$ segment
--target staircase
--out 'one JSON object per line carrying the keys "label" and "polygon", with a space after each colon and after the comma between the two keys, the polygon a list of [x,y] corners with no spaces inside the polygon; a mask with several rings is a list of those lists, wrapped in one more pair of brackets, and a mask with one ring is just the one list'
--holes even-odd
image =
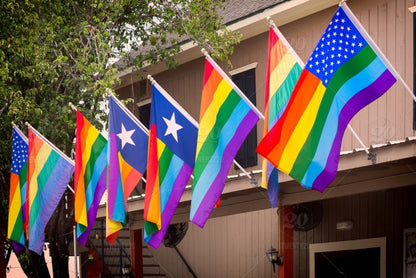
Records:
{"label": "staircase", "polygon": [[[91,231],[89,238],[90,243],[103,263],[107,273],[101,277],[134,277],[122,272],[124,271],[123,267],[131,269],[130,248],[130,232],[128,228],[125,228],[121,230],[115,243],[111,245],[105,240],[105,222],[104,225],[98,222]],[[155,259],[149,247],[143,242],[142,245],[143,273],[143,277],[166,277],[166,274]]]}

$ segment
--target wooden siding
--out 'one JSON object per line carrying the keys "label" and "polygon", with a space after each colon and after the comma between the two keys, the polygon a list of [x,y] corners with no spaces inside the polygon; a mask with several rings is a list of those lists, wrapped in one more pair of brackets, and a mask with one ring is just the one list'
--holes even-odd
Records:
{"label": "wooden siding", "polygon": [[[413,16],[407,9],[416,4],[416,0],[387,0],[383,1],[365,0],[358,1],[348,1],[348,5],[388,59],[409,86],[412,87],[413,81]],[[386,94],[368,106],[362,109],[351,121],[351,125],[366,146],[397,140],[416,135],[413,129],[413,101],[399,80]],[[200,58],[179,66],[175,69],[156,74],[154,78],[198,121],[203,78],[204,59]],[[279,27],[281,31],[303,61],[306,61],[329,22],[336,8],[332,7],[323,11]],[[241,42],[236,48],[234,53],[231,57],[232,68],[227,67],[226,63],[218,63],[226,72],[254,63],[258,63],[255,70],[256,82],[257,108],[263,112],[264,103],[265,78],[267,62],[267,43],[268,35],[266,31],[265,33]],[[136,104],[151,96],[149,81],[144,80],[117,90],[122,97],[132,97]],[[343,151],[362,147],[347,128],[344,136],[342,146]],[[263,135],[263,121],[259,121],[257,125],[258,143]],[[262,159],[259,155],[257,165],[247,170],[260,169]],[[265,19],[264,23],[266,28],[267,24]]]}
{"label": "wooden siding", "polygon": [[[238,214],[217,218],[209,219],[203,230],[189,222],[189,227],[186,235],[177,247],[184,256],[198,277],[202,278],[207,277],[228,278],[239,277],[277,277],[277,272],[273,273],[272,266],[265,256],[265,251],[272,246],[277,248],[278,234],[278,217],[275,209],[268,209],[245,213]],[[192,277],[184,264],[176,253],[174,249],[164,247],[163,242],[157,251],[150,248],[156,259],[171,277]]]}
{"label": "wooden siding", "polygon": [[[362,239],[380,237],[386,237],[387,241],[386,251],[387,255],[386,259],[387,263],[386,268],[387,277],[402,277],[403,259],[403,235],[404,229],[416,227],[416,204],[413,197],[416,196],[416,186],[412,186],[391,190],[381,191],[325,200],[318,202],[322,207],[322,219],[318,225],[313,229],[306,231],[294,231],[294,277],[301,278],[305,278],[309,277],[309,244]],[[336,230],[337,221],[352,220],[353,226],[352,230],[342,231]]]}

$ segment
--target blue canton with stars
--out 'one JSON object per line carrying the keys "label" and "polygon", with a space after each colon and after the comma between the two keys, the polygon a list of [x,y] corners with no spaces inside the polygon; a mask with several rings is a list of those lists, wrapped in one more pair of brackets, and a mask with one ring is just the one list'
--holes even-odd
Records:
{"label": "blue canton with stars", "polygon": [[22,167],[24,166],[28,159],[28,144],[18,131],[14,128],[13,129],[13,140],[12,155],[12,159],[11,172],[17,174],[19,174]]}
{"label": "blue canton with stars", "polygon": [[306,69],[314,74],[322,81],[324,86],[326,86],[340,66],[357,54],[367,43],[360,33],[348,17],[342,7],[339,7],[337,11],[319,41],[308,61],[304,69]]}

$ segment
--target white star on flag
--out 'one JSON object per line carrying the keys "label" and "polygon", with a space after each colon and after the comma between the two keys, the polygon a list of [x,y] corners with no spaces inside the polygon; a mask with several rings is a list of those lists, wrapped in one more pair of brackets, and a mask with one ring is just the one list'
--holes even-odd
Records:
{"label": "white star on flag", "polygon": [[135,146],[135,144],[131,137],[135,131],[135,129],[134,129],[127,131],[124,126],[122,123],[122,129],[121,133],[118,133],[117,136],[122,142],[122,150],[127,142],[128,143]]}
{"label": "white star on flag", "polygon": [[163,117],[163,119],[167,125],[167,127],[166,131],[164,135],[166,136],[170,134],[173,136],[177,143],[178,141],[177,131],[183,128],[182,126],[176,123],[175,113],[173,112],[170,120]]}

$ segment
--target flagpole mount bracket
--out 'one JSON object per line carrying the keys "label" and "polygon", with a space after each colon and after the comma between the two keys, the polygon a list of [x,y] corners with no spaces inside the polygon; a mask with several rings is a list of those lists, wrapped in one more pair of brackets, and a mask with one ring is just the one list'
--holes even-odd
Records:
{"label": "flagpole mount bracket", "polygon": [[250,180],[250,184],[253,184],[256,188],[258,185],[258,179],[254,177],[251,177]]}
{"label": "flagpole mount bracket", "polygon": [[368,161],[369,159],[372,163],[372,165],[375,165],[376,163],[376,154],[371,152],[370,152],[368,154]]}

